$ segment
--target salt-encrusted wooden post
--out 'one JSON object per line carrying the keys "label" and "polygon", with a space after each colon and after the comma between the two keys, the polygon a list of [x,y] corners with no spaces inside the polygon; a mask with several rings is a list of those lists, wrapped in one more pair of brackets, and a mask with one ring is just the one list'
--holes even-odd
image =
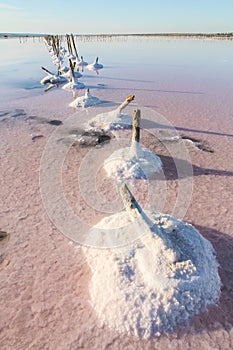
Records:
{"label": "salt-encrusted wooden post", "polygon": [[119,112],[121,113],[123,109],[127,106],[128,106],[128,104],[134,100],[135,96],[133,95],[129,95],[118,108]]}
{"label": "salt-encrusted wooden post", "polygon": [[[142,235],[145,233],[150,233],[159,237],[162,238],[164,244],[166,248],[167,249],[172,247],[170,245],[164,237],[162,233],[149,217],[147,215],[143,210],[125,183],[122,183],[120,187],[120,193],[126,210],[129,214],[133,222],[135,222],[136,221],[142,231],[141,233]],[[147,244],[145,240],[144,242],[145,246],[150,250],[151,246]]]}
{"label": "salt-encrusted wooden post", "polygon": [[66,34],[67,45],[69,53],[72,54],[72,48],[69,34]]}
{"label": "salt-encrusted wooden post", "polygon": [[146,231],[141,233],[143,234],[147,231],[151,231],[151,229],[154,225],[150,218],[147,216],[129,189],[125,183],[122,183],[120,187],[120,192],[126,211],[128,212],[134,222],[136,220],[142,224],[144,226],[140,226]]}
{"label": "salt-encrusted wooden post", "polygon": [[135,218],[137,218],[139,214],[143,213],[142,212],[142,209],[134,197],[125,183],[123,183],[120,187],[120,192],[124,205],[125,209],[129,212],[129,214]]}
{"label": "salt-encrusted wooden post", "polygon": [[132,132],[132,141],[140,142],[140,125],[141,115],[141,111],[138,109],[136,109],[133,114]]}
{"label": "salt-encrusted wooden post", "polygon": [[69,63],[71,74],[72,80],[76,79],[75,78],[74,71],[74,66],[71,60],[72,59],[69,59]]}
{"label": "salt-encrusted wooden post", "polygon": [[74,36],[75,35],[71,34],[71,37],[74,50],[75,54],[77,59],[79,59],[78,53],[76,47],[75,43]]}
{"label": "salt-encrusted wooden post", "polygon": [[47,69],[45,67],[41,66],[41,69],[47,73],[52,76],[55,74],[53,73]]}

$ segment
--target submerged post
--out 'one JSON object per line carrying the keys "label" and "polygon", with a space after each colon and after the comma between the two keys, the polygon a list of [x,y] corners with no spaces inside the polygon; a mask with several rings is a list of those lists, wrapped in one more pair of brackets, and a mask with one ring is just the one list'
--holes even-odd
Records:
{"label": "submerged post", "polygon": [[140,109],[136,109],[133,114],[132,132],[132,141],[140,142],[140,127],[141,113]]}

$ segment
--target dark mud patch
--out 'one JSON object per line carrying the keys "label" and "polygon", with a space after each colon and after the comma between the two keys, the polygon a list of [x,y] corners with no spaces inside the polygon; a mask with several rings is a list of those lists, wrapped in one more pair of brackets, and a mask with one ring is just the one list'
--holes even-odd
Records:
{"label": "dark mud patch", "polygon": [[10,114],[10,112],[8,111],[0,111],[0,118],[3,117],[4,117]]}
{"label": "dark mud patch", "polygon": [[15,109],[10,115],[12,118],[23,117],[27,116],[27,114],[24,109]]}
{"label": "dark mud patch", "polygon": [[78,145],[84,147],[95,147],[95,146],[103,144],[110,141],[112,137],[113,136],[109,133],[102,131],[86,131],[82,133],[74,143],[73,146],[77,146]]}
{"label": "dark mud patch", "polygon": [[48,124],[58,126],[62,124],[63,124],[61,120],[50,120],[49,119]]}
{"label": "dark mud patch", "polygon": [[210,147],[206,141],[203,141],[193,137],[182,134],[180,136],[181,139],[186,140],[187,140],[193,143],[195,147],[196,147],[200,150],[205,152],[214,153],[214,150]]}
{"label": "dark mud patch", "polygon": [[14,118],[23,117],[27,116],[27,114],[24,109],[16,109],[9,111],[10,110],[4,111],[0,111],[0,118],[7,117],[5,118],[4,119],[4,120],[9,117]]}
{"label": "dark mud patch", "polygon": [[0,230],[0,242],[6,240],[9,236],[9,234],[5,231]]}
{"label": "dark mud patch", "polygon": [[6,231],[0,230],[0,264],[2,264],[5,258],[5,250],[10,237],[10,236]]}
{"label": "dark mud patch", "polygon": [[36,140],[44,137],[44,135],[40,134],[38,135],[36,135],[32,136],[32,141],[34,142]]}

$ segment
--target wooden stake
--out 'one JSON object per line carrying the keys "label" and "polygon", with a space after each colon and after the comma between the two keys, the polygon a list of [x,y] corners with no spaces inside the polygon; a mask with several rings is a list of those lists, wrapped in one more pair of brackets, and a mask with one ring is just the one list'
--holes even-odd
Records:
{"label": "wooden stake", "polygon": [[74,72],[74,66],[70,58],[69,60],[69,64],[71,72],[72,78],[75,79]]}
{"label": "wooden stake", "polygon": [[66,34],[67,45],[69,53],[72,54],[72,50],[70,40],[70,38],[68,34]]}
{"label": "wooden stake", "polygon": [[59,37],[60,36],[56,35],[56,40],[57,52],[59,56],[60,48],[60,42]]}
{"label": "wooden stake", "polygon": [[76,47],[75,43],[74,36],[72,33],[71,36],[72,41],[75,54],[77,59],[79,59],[78,53]]}
{"label": "wooden stake", "polygon": [[70,54],[73,55],[73,51],[71,43],[70,35],[68,35],[69,46],[70,50]]}
{"label": "wooden stake", "polygon": [[132,132],[132,141],[140,142],[140,125],[141,115],[141,111],[138,109],[136,109],[133,114]]}
{"label": "wooden stake", "polygon": [[41,69],[50,75],[54,76],[54,73],[50,72],[49,70],[42,66],[41,65]]}
{"label": "wooden stake", "polygon": [[142,209],[134,197],[125,183],[123,183],[120,188],[120,192],[124,205],[125,208],[130,214],[133,218],[137,218],[143,211]]}
{"label": "wooden stake", "polygon": [[[156,233],[156,236],[161,238],[166,248],[166,249],[171,248],[171,243],[162,233],[158,226],[156,226],[152,220],[148,217],[134,197],[125,183],[121,183],[123,184],[120,187],[120,193],[126,210],[129,214],[133,222],[136,222],[139,226],[140,224],[140,229],[142,230],[141,234],[143,235],[145,233],[150,233],[154,236]],[[151,248],[150,241],[148,245],[146,240],[143,240],[143,244],[150,250]]]}
{"label": "wooden stake", "polygon": [[53,49],[55,52],[58,58],[59,52],[57,47],[56,38],[56,37],[52,36]]}

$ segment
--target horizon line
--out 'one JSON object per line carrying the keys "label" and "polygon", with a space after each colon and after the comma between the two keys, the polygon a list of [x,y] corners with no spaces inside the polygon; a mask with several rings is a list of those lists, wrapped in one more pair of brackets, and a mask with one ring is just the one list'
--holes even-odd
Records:
{"label": "horizon line", "polygon": [[[233,31],[231,32],[170,32],[148,33],[91,33],[79,34],[75,33],[72,35],[79,36],[233,36]],[[57,34],[51,33],[40,33],[20,32],[0,32],[0,36],[6,37],[15,36],[40,36],[40,37],[56,35],[63,36],[64,36],[68,33],[55,33]]]}

